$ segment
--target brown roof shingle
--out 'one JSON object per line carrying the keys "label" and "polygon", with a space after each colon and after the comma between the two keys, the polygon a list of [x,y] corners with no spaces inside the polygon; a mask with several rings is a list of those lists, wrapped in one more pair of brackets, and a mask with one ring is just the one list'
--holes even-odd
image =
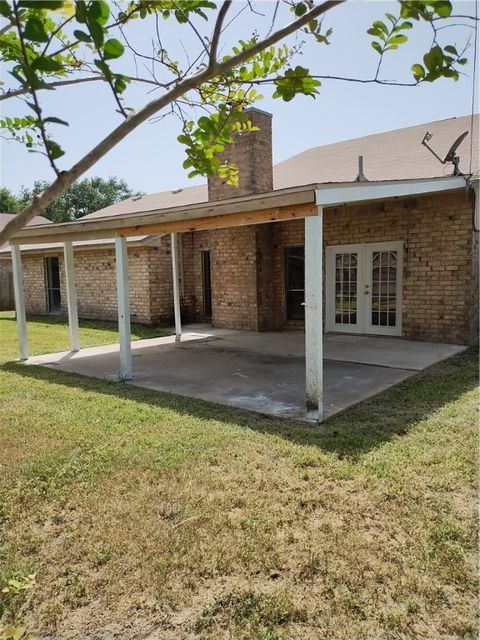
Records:
{"label": "brown roof shingle", "polygon": [[[313,148],[298,154],[274,166],[274,189],[279,189],[318,183],[355,181],[358,171],[358,156],[362,155],[364,159],[364,175],[372,181],[441,177],[452,174],[452,165],[443,165],[420,143],[427,130],[434,136],[430,144],[443,158],[453,142],[462,132],[471,129],[471,116],[462,116],[418,125]],[[206,184],[131,198],[88,215],[84,218],[93,218],[134,213],[204,202],[208,200]],[[460,170],[467,175],[470,171],[470,154],[471,134],[463,142],[457,152],[461,159]],[[474,118],[472,172],[478,175],[479,167],[478,113]]]}

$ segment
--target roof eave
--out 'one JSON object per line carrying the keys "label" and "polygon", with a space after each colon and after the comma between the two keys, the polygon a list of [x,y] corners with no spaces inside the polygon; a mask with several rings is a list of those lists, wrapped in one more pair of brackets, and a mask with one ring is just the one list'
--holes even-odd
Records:
{"label": "roof eave", "polygon": [[185,222],[185,231],[192,221],[228,215],[285,208],[290,206],[315,204],[329,207],[343,204],[417,195],[459,189],[468,186],[464,176],[442,178],[373,182],[315,184],[230,199],[138,213],[85,220],[80,220],[70,223],[39,225],[34,228],[25,228],[13,236],[10,243],[22,245],[61,242],[68,240],[79,241],[93,239],[107,239],[123,234],[123,230],[129,229],[131,235],[143,235],[142,226],[146,228],[172,222]]}
{"label": "roof eave", "polygon": [[410,196],[419,195],[463,188],[467,186],[466,176],[451,176],[453,177],[399,181],[346,183],[341,185],[316,185],[316,204],[326,207],[337,206],[345,204]]}

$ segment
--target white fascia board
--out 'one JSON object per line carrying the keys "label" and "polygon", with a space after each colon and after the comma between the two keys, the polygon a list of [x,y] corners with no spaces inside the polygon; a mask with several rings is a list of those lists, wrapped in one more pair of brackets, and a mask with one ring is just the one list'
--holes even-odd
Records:
{"label": "white fascia board", "polygon": [[466,179],[462,176],[418,181],[407,181],[383,183],[358,183],[339,186],[326,186],[315,189],[316,205],[331,206],[373,200],[378,200],[406,196],[425,194],[467,187]]}

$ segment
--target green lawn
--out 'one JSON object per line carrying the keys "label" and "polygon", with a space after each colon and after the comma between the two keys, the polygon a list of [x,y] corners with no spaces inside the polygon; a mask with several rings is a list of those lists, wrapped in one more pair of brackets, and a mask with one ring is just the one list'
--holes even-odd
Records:
{"label": "green lawn", "polygon": [[[318,429],[184,398],[11,362],[0,365],[0,588],[13,578],[28,586],[28,574],[37,574],[32,588],[1,594],[9,617],[25,623],[31,634],[50,634],[58,638],[108,638],[275,640],[381,640],[477,638],[476,494],[477,355],[471,350],[433,368],[331,420]],[[32,353],[66,349],[65,327],[41,321],[28,323]],[[0,321],[0,342],[3,359],[16,357],[14,323],[5,316]],[[102,341],[112,334],[91,326],[83,329],[83,340]]]}
{"label": "green lawn", "polygon": [[[62,317],[44,316],[30,316],[28,320],[28,331],[29,351],[30,355],[36,355],[69,350],[69,334],[68,325]],[[118,335],[116,323],[99,321],[88,321],[82,320],[80,324],[80,340],[82,348],[90,347],[118,342]],[[18,343],[15,325],[15,315],[13,311],[1,311],[0,316],[0,362],[18,358]],[[132,340],[161,336],[166,335],[165,331],[142,325],[133,325],[132,326]]]}

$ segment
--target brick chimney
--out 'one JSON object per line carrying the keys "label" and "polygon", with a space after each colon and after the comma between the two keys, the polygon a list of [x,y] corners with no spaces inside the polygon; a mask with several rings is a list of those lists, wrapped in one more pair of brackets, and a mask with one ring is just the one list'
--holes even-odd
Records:
{"label": "brick chimney", "polygon": [[217,175],[208,178],[208,193],[209,201],[213,201],[273,191],[272,131],[272,114],[253,107],[245,110],[245,112],[254,126],[258,127],[259,131],[234,135],[234,142],[226,148],[223,157],[226,162],[236,163],[239,168],[239,186],[237,187],[223,183]]}

